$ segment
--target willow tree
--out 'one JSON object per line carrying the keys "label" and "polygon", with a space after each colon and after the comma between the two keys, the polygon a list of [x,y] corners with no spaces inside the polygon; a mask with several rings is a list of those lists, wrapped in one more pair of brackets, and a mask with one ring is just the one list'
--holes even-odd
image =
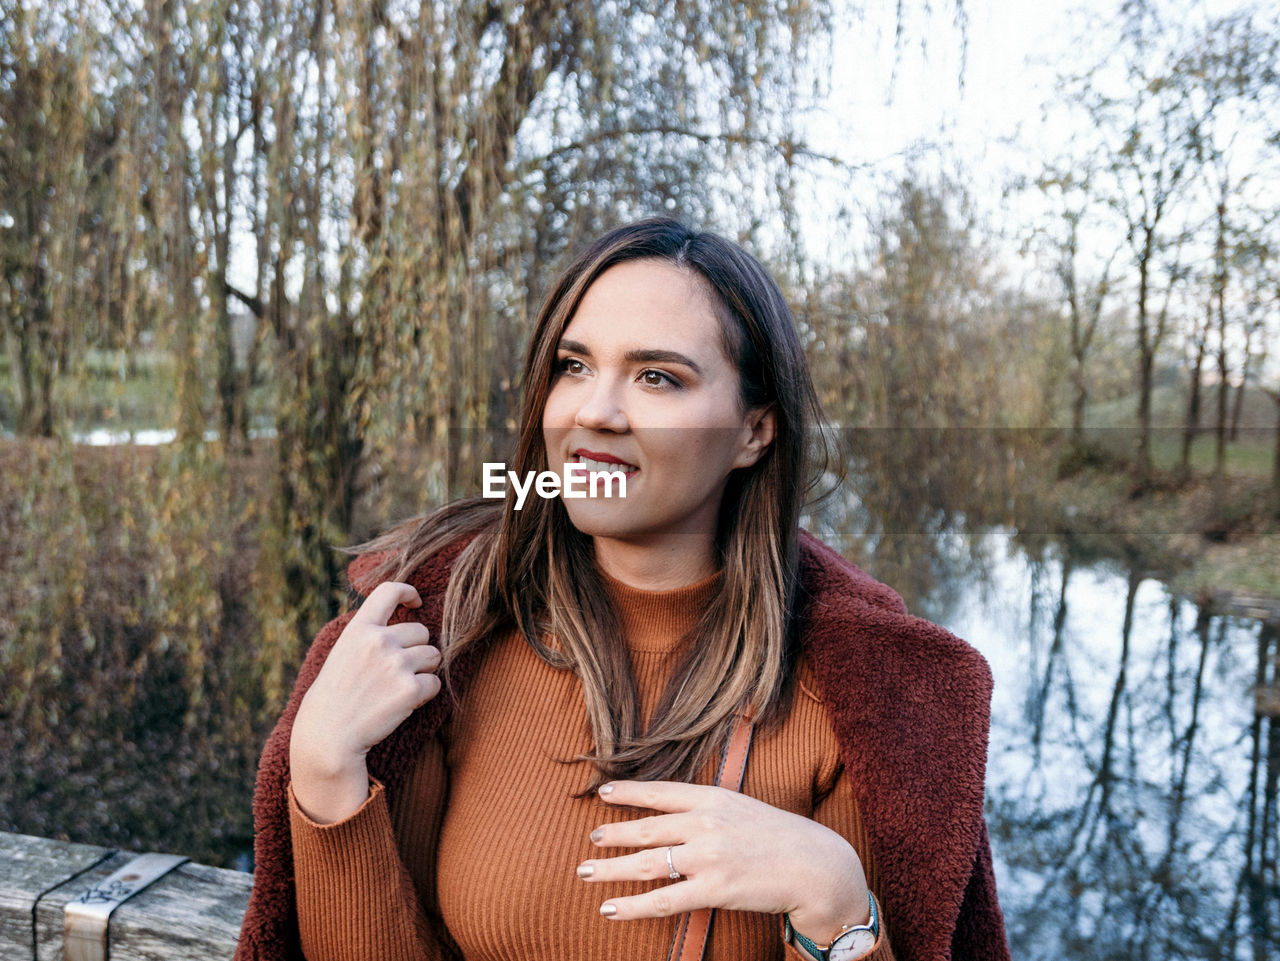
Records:
{"label": "willow tree", "polygon": [[[23,140],[79,171],[92,150],[48,139],[51,134],[91,141],[92,117],[110,115],[112,136],[100,210],[106,244],[56,224],[52,215],[18,230],[22,243],[111,252],[106,298],[125,346],[151,334],[177,374],[172,403],[182,460],[172,482],[191,495],[175,515],[193,517],[205,510],[197,483],[233,485],[253,426],[270,428],[277,481],[257,585],[275,607],[266,616],[294,649],[338,604],[339,562],[331,548],[371,532],[356,511],[370,478],[397,456],[416,456],[422,507],[476,483],[469,466],[487,431],[509,429],[516,419],[520,364],[531,309],[565,251],[620,219],[670,211],[764,246],[794,227],[791,192],[808,153],[795,125],[809,97],[822,92],[832,12],[828,2],[673,0],[587,4],[556,0],[146,0],[46,0],[35,14],[19,0],[2,0],[10,34],[26,38],[26,62],[67,62],[73,98]],[[29,291],[39,278],[9,296],[10,317],[33,317]],[[20,124],[7,122],[0,135],[10,170],[23,162],[13,146]],[[23,95],[15,67],[0,82],[19,117]],[[269,391],[264,423],[251,424],[250,390]],[[39,203],[39,186],[20,184],[12,193]],[[40,362],[57,355],[56,347],[36,340]],[[225,445],[205,445],[212,424]],[[236,350],[237,324],[250,334]]]}
{"label": "willow tree", "polygon": [[52,437],[59,423],[55,391],[61,375],[76,363],[87,317],[92,318],[100,247],[92,242],[106,201],[98,190],[112,135],[109,109],[90,82],[91,40],[83,18],[11,0],[0,3],[0,324],[6,342],[17,409],[15,428],[20,435]]}
{"label": "willow tree", "polygon": [[229,199],[221,209],[251,225],[257,238],[252,279],[223,275],[230,297],[250,308],[264,330],[277,391],[276,422],[280,467],[279,527],[294,555],[285,563],[288,607],[312,611],[298,623],[304,636],[331,610],[337,560],[327,546],[350,539],[364,469],[406,445],[422,449],[424,499],[439,498],[468,483],[468,452],[486,430],[507,429],[515,422],[519,364],[531,307],[564,250],[623,217],[668,211],[732,225],[731,197],[783,186],[802,147],[790,126],[806,60],[824,33],[822,6],[712,1],[664,4],[492,3],[261,3],[251,8],[213,0],[242,38],[224,74],[242,78],[241,93],[218,101],[234,118],[208,125],[213,170],[233,171],[253,199],[239,211]]}

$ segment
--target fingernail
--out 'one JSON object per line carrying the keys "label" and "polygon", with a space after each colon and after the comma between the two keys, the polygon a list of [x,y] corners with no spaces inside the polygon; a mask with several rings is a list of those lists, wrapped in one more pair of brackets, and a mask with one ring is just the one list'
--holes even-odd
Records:
{"label": "fingernail", "polygon": [[607,783],[600,786],[597,793],[602,796],[606,796],[613,792],[614,786],[612,783]]}
{"label": "fingernail", "polygon": [[600,911],[601,915],[607,918],[610,918],[616,915],[617,909],[615,905],[608,903],[601,905]]}
{"label": "fingernail", "polygon": [[601,842],[603,838],[603,828],[597,828],[590,833],[589,837],[592,842],[597,844]]}
{"label": "fingernail", "polygon": [[579,877],[584,879],[589,878],[593,875],[594,869],[592,865],[583,863],[577,867],[576,872]]}

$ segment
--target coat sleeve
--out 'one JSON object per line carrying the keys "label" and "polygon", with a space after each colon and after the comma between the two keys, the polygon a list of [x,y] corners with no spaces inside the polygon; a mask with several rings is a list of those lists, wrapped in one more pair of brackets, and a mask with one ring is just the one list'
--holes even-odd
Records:
{"label": "coat sleeve", "polygon": [[992,857],[987,827],[984,818],[972,873],[966,888],[959,916],[952,940],[951,958],[955,961],[1009,961],[1010,955],[1002,912],[997,899]]}
{"label": "coat sleeve", "polygon": [[254,798],[255,856],[254,882],[235,954],[235,961],[301,961],[303,956],[299,945],[289,809],[289,745],[293,723],[302,699],[354,612],[348,612],[328,623],[318,634],[307,654],[290,697],[266,744],[260,761]]}
{"label": "coat sleeve", "polygon": [[[301,961],[289,800],[289,744],[293,723],[302,700],[354,612],[345,613],[332,621],[317,634],[299,671],[295,687],[262,753],[254,796],[255,862],[254,883],[235,954],[235,961]],[[449,710],[443,698],[436,697],[370,753],[370,772],[385,783],[393,796],[405,773]],[[424,563],[409,579],[423,598],[423,607],[412,610],[399,609],[392,621],[416,619],[438,634],[444,594],[448,584],[452,565],[469,540],[461,538]],[[352,586],[367,596],[377,582],[371,573],[378,571],[382,555],[363,555],[351,563],[348,574]]]}

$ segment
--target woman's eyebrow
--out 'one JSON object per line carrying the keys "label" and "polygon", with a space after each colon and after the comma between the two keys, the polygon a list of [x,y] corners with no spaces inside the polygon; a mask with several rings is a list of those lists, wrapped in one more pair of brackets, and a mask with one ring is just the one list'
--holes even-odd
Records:
{"label": "woman's eyebrow", "polygon": [[[672,363],[686,366],[696,374],[702,374],[701,366],[688,356],[675,351],[658,349],[634,349],[626,352],[623,359],[630,363]],[[563,339],[558,344],[559,350],[591,357],[592,353],[586,345],[575,340]]]}
{"label": "woman's eyebrow", "polygon": [[588,357],[592,356],[589,348],[584,344],[580,342],[568,339],[561,339],[557,346],[557,350],[583,355]]}
{"label": "woman's eyebrow", "polygon": [[624,356],[628,362],[637,363],[673,363],[688,367],[696,374],[701,374],[701,368],[695,361],[683,354],[674,351],[655,349],[629,350]]}

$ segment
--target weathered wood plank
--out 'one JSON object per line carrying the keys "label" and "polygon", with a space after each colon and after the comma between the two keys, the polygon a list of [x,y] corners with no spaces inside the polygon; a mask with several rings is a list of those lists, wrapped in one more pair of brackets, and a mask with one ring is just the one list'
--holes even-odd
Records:
{"label": "weathered wood plank", "polygon": [[121,961],[151,961],[155,959],[188,959],[204,961],[233,957],[252,882],[251,874],[189,863],[175,870],[169,878],[121,906],[112,919],[112,958]]}
{"label": "weathered wood plank", "polygon": [[[253,877],[248,874],[187,862],[124,903],[112,914],[110,928],[110,960],[115,961],[213,961],[232,958]],[[101,881],[133,859],[133,853],[120,852],[69,884],[49,893],[39,904],[37,926],[40,943],[37,961],[63,961],[63,913],[66,903],[90,885]]]}
{"label": "weathered wood plank", "polygon": [[34,956],[33,931],[33,908],[37,899],[42,893],[95,866],[112,853],[108,848],[63,842],[44,838],[0,832],[0,958],[26,961]]}

